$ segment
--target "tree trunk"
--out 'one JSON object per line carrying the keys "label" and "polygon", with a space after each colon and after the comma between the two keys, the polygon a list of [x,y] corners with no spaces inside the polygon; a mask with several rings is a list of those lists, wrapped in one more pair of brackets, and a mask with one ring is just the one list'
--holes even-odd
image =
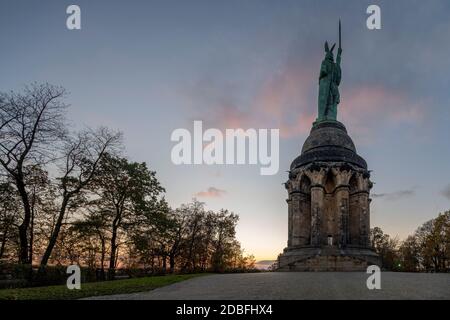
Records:
{"label": "tree trunk", "polygon": [[175,257],[174,253],[170,253],[169,256],[169,272],[172,273],[174,272],[175,264]]}
{"label": "tree trunk", "polygon": [[162,269],[163,269],[163,273],[166,274],[167,268],[167,256],[168,255],[164,254],[162,256],[163,261],[162,259],[163,264]]}
{"label": "tree trunk", "polygon": [[33,192],[31,211],[30,231],[29,246],[29,258],[28,258],[31,265],[33,262],[33,253],[34,233],[34,228],[35,208],[35,195]]}
{"label": "tree trunk", "polygon": [[104,280],[105,280],[105,269],[104,267],[106,250],[105,247],[105,238],[103,237],[101,237],[101,279]]}
{"label": "tree trunk", "polygon": [[19,254],[19,263],[24,264],[30,264],[29,258],[28,245],[28,230],[30,222],[31,216],[31,211],[30,204],[28,196],[23,179],[21,171],[15,178],[17,189],[21,198],[23,206],[24,212],[24,218],[22,222],[18,227],[19,235],[19,247],[20,245]]}
{"label": "tree trunk", "polygon": [[155,263],[154,258],[154,254],[152,250],[151,257],[151,265],[152,275],[155,271],[155,266],[154,268]]}
{"label": "tree trunk", "polygon": [[188,258],[187,259],[183,269],[187,269],[187,268],[190,262],[192,264],[191,269],[191,270],[195,269],[195,259],[193,251],[193,249],[195,242],[195,236],[197,232],[197,223],[196,223],[193,229],[193,231],[191,235],[189,250]]}
{"label": "tree trunk", "polygon": [[70,197],[65,195],[62,202],[58,218],[53,231],[50,237],[50,239],[47,247],[42,258],[40,266],[42,268],[46,266],[51,255],[53,249],[56,244],[59,234],[63,221],[68,203]]}
{"label": "tree trunk", "polygon": [[116,215],[113,221],[112,226],[111,246],[110,259],[109,265],[108,276],[109,280],[113,280],[115,276],[117,246],[116,241],[117,243],[117,235],[118,229],[121,223],[122,213],[121,207],[118,203],[115,208],[116,214]]}
{"label": "tree trunk", "polygon": [[115,276],[116,256],[117,244],[116,246],[117,236],[117,229],[116,222],[117,224],[116,218],[113,223],[112,235],[111,240],[111,246],[110,257],[108,274],[108,278],[109,280],[113,280]]}

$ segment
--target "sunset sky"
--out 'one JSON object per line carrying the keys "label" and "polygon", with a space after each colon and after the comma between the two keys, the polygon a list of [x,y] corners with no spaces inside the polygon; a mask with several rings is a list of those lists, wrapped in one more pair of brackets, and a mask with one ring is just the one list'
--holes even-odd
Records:
{"label": "sunset sky", "polygon": [[[356,145],[359,154],[367,160],[375,184],[372,190],[371,225],[381,227],[386,233],[404,238],[424,222],[450,207],[450,40],[450,2],[446,0],[429,2],[408,0],[386,1],[287,1],[256,0],[240,1],[80,1],[42,1],[1,0],[0,5],[0,37],[2,41],[0,91],[19,90],[33,81],[62,85],[68,90],[69,118],[74,128],[105,125],[123,131],[127,155],[134,161],[147,162],[167,190],[166,197],[173,208],[196,197],[211,209],[226,208],[240,215],[238,237],[246,251],[260,259],[275,259],[287,243],[287,193],[283,187],[291,161],[297,156],[316,116],[318,78],[324,41],[337,42],[338,18],[342,20],[343,39],[341,101],[338,110],[338,119],[345,124]],[[203,120],[204,128],[280,128],[280,169],[277,175],[261,176],[256,165],[213,166],[201,165],[172,165],[170,154],[174,143],[170,141],[172,130],[179,128],[193,129],[193,120]],[[66,28],[66,6],[77,3],[81,8],[82,30],[70,31]],[[366,29],[366,9],[371,3],[381,6],[382,30]]]}

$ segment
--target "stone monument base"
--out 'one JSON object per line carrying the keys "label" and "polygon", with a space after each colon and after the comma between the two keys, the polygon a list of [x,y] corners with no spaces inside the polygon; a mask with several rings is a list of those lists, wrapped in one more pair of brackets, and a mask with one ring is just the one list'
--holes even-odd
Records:
{"label": "stone monument base", "polygon": [[278,258],[278,266],[277,271],[311,271],[315,272],[330,271],[366,271],[369,265],[380,265],[379,256],[369,248],[355,247],[337,248],[339,247],[302,247],[300,248],[286,248],[282,254]]}

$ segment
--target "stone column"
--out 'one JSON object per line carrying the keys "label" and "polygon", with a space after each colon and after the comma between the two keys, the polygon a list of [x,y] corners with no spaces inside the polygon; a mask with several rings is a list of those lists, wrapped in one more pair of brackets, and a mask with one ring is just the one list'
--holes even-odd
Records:
{"label": "stone column", "polygon": [[340,234],[339,241],[339,246],[342,247],[346,247],[350,242],[349,218],[349,212],[348,199],[343,196],[341,200],[337,203],[340,203],[339,207],[339,214],[340,212],[339,221],[339,236]]}
{"label": "stone column", "polygon": [[370,247],[370,208],[371,198],[370,200],[369,195],[368,193],[367,206],[367,207],[365,219],[365,228],[364,226],[365,232],[364,237],[364,241],[363,245],[366,247]]}
{"label": "stone column", "polygon": [[349,181],[353,172],[348,169],[343,170],[337,168],[333,168],[332,171],[335,176],[336,180],[336,186],[335,197],[336,205],[338,213],[337,217],[339,226],[339,246],[346,247],[350,242],[350,232],[349,205],[349,195],[350,191],[349,186]]}
{"label": "stone column", "polygon": [[296,246],[300,245],[301,230],[300,229],[300,214],[301,216],[300,207],[300,195],[297,191],[291,195],[291,209],[292,219],[291,223],[292,237],[291,244],[292,246]]}
{"label": "stone column", "polygon": [[311,182],[311,245],[315,246],[319,246],[321,244],[322,236],[320,232],[321,221],[322,219],[324,207],[324,180],[326,171],[323,167],[318,170],[311,170],[306,172]]}
{"label": "stone column", "polygon": [[288,205],[288,241],[287,246],[290,247],[292,246],[292,201],[290,197],[286,201]]}
{"label": "stone column", "polygon": [[368,176],[361,174],[359,178],[359,186],[360,190],[359,197],[360,210],[359,229],[359,236],[360,234],[359,242],[360,246],[369,247],[370,227],[370,201],[369,195],[372,184],[370,181]]}
{"label": "stone column", "polygon": [[299,193],[300,217],[300,245],[309,245],[311,241],[311,207],[310,190],[308,187],[308,193]]}
{"label": "stone column", "polygon": [[319,246],[321,243],[321,233],[320,235],[321,218],[323,214],[324,198],[324,190],[322,186],[313,186],[311,189],[311,245],[315,246]]}
{"label": "stone column", "polygon": [[360,219],[360,245],[365,247],[369,247],[370,227],[370,203],[369,194],[364,192],[363,191],[360,195],[361,210]]}
{"label": "stone column", "polygon": [[360,223],[360,245],[364,247],[366,247],[368,246],[369,234],[367,226],[367,221],[368,215],[366,206],[361,208]]}

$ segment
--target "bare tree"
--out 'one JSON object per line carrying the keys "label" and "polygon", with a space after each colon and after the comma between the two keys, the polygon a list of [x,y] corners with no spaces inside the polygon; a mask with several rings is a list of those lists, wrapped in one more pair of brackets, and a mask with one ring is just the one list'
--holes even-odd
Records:
{"label": "bare tree", "polygon": [[32,212],[24,169],[27,165],[43,163],[53,158],[52,149],[65,133],[64,126],[64,113],[66,106],[61,100],[66,93],[63,88],[47,84],[33,84],[24,89],[22,93],[11,92],[7,93],[0,93],[0,164],[13,180],[21,199],[23,210],[23,217],[18,229],[20,246],[19,261],[24,264],[30,264],[29,253],[28,230],[31,222]]}
{"label": "bare tree", "polygon": [[106,128],[101,128],[95,131],[90,130],[84,131],[72,138],[68,138],[65,144],[63,157],[60,158],[61,163],[59,167],[62,174],[59,179],[59,187],[61,194],[61,202],[56,222],[50,236],[48,244],[41,261],[41,267],[46,266],[56,243],[64,220],[68,210],[72,206],[76,207],[76,199],[88,185],[97,172],[101,159],[108,153],[113,153],[119,148],[121,140],[121,133],[112,132]]}
{"label": "bare tree", "polygon": [[90,202],[91,205],[104,214],[105,219],[109,225],[111,235],[110,242],[109,279],[114,278],[115,270],[117,263],[117,257],[119,253],[119,238],[121,233],[125,231],[129,232],[134,229],[145,229],[147,235],[151,234],[150,230],[153,226],[159,214],[165,213],[166,203],[164,199],[159,199],[160,194],[164,191],[156,177],[156,172],[149,170],[145,163],[137,163],[129,161],[125,158],[116,157],[108,155],[100,162],[99,173],[93,180],[92,187],[92,192],[99,197]]}

